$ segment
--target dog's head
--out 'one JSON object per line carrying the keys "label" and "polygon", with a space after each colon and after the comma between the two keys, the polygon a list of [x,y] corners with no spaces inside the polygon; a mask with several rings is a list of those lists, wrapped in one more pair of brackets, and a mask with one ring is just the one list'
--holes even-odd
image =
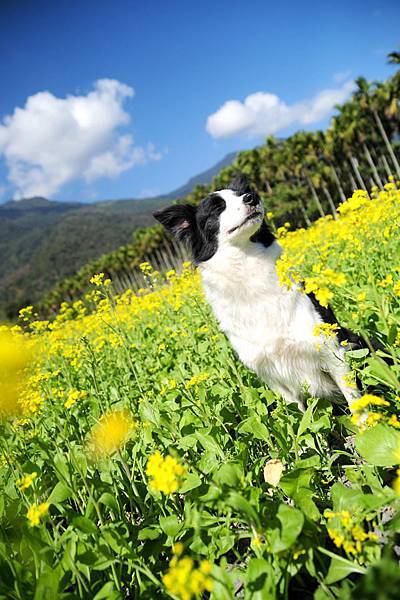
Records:
{"label": "dog's head", "polygon": [[155,218],[180,240],[185,242],[191,250],[196,263],[207,261],[215,254],[221,246],[232,245],[244,245],[251,242],[259,242],[267,246],[271,244],[274,238],[264,221],[264,211],[260,198],[256,192],[250,188],[246,178],[242,175],[232,181],[229,188],[211,193],[197,206],[186,204],[175,204],[154,213]]}

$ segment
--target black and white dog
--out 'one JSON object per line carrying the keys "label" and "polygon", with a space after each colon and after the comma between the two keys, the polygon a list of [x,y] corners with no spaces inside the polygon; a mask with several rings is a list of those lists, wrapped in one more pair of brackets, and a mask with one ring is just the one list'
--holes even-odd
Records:
{"label": "black and white dog", "polygon": [[323,322],[336,323],[333,312],[320,306],[314,296],[305,294],[294,284],[290,290],[279,282],[275,263],[283,251],[264,221],[264,210],[259,197],[248,185],[246,178],[239,176],[228,188],[210,194],[197,206],[178,204],[170,206],[155,213],[154,217],[179,239],[188,245],[201,274],[206,296],[220,324],[243,363],[265,381],[272,391],[282,395],[287,402],[295,402],[304,411],[304,391],[315,397],[330,397],[341,393],[349,403],[359,396],[358,390],[345,380],[349,370],[345,360],[345,348],[340,345],[340,339],[351,336],[350,332],[340,329],[338,337],[314,336],[314,327]]}

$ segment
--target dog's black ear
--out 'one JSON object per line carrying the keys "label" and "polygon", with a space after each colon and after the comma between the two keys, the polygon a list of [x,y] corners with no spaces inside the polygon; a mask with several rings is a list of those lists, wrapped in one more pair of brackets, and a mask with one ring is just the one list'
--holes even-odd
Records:
{"label": "dog's black ear", "polygon": [[242,195],[246,193],[249,193],[253,191],[246,176],[242,173],[239,173],[231,182],[228,187],[237,194]]}
{"label": "dog's black ear", "polygon": [[195,220],[197,207],[189,204],[175,204],[155,212],[153,215],[162,225],[178,239],[184,241],[188,241],[192,237],[196,224],[196,220]]}

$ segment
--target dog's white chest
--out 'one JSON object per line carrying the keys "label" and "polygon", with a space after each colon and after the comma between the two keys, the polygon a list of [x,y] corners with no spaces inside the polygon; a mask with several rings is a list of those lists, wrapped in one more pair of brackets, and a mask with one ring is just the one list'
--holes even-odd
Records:
{"label": "dog's white chest", "polygon": [[314,394],[326,395],[331,386],[323,373],[325,360],[324,354],[318,351],[314,330],[315,325],[322,320],[309,299],[295,288],[289,290],[280,284],[276,272],[276,261],[282,250],[276,242],[268,248],[255,244],[245,252],[238,249],[227,249],[226,253],[222,252],[200,267],[206,295],[220,324],[242,361],[268,383],[272,389],[289,397],[291,390],[298,394],[305,383]]}
{"label": "dog's white chest", "polygon": [[201,267],[201,271],[206,295],[222,328],[243,360],[247,358],[243,356],[244,345],[249,351],[252,345],[254,352],[274,352],[276,344],[281,345],[283,340],[290,342],[312,340],[312,328],[320,320],[309,300],[296,290],[288,290],[279,283],[276,271],[276,261],[282,249],[275,243],[269,249],[255,244],[251,252],[231,251],[225,256],[221,254]]}

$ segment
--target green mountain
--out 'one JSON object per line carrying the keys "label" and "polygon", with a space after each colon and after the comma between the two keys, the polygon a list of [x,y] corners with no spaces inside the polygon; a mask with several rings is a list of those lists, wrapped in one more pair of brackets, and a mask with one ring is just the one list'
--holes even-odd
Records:
{"label": "green mountain", "polygon": [[236,153],[232,153],[209,170],[191,179],[182,187],[166,195],[152,198],[138,199],[110,200],[89,204],[53,201],[38,197],[8,202],[0,206],[0,318],[14,316],[19,307],[35,302],[58,282],[75,273],[82,265],[131,241],[133,232],[137,229],[154,224],[152,213],[159,207],[166,204],[172,199],[182,197],[196,185],[201,183],[208,184],[220,169],[233,161]]}

